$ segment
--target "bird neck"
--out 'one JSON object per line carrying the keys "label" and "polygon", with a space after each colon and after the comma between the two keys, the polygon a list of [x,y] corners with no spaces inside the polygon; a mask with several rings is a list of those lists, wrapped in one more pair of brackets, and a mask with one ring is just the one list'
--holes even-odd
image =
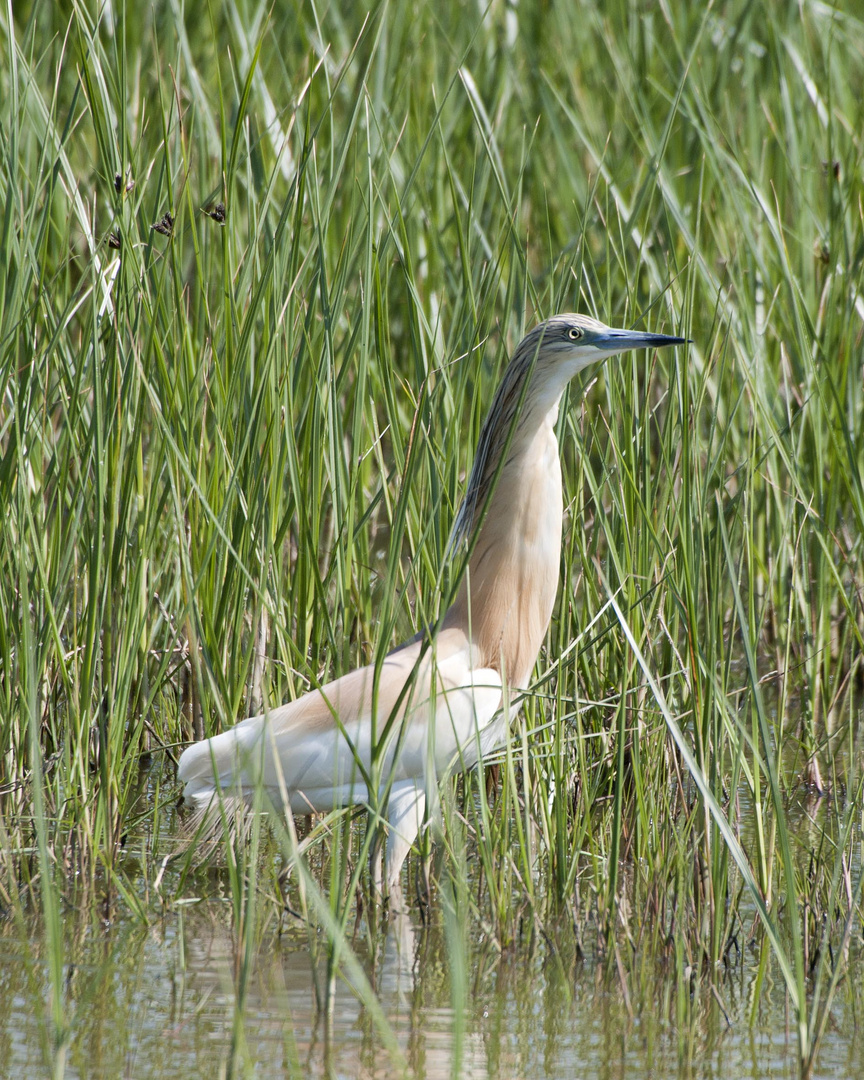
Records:
{"label": "bird neck", "polygon": [[[509,445],[501,435],[495,401],[481,436],[478,457],[485,452],[486,460],[476,461],[461,513],[480,514],[485,498],[490,502],[456,599],[445,617],[444,626],[459,626],[479,649],[483,665],[497,669],[510,686],[526,687],[550,621],[558,584],[562,526],[562,485],[558,446],[554,429],[560,396],[550,407],[548,399],[527,400]],[[498,446],[483,438],[490,426],[496,429]],[[488,495],[503,452],[505,456],[492,495]]]}

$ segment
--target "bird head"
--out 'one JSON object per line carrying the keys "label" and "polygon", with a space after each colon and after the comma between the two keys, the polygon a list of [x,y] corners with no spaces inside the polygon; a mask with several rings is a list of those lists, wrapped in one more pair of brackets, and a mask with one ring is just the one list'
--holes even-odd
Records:
{"label": "bird head", "polygon": [[568,313],[554,316],[536,327],[528,336],[536,340],[538,348],[538,359],[546,354],[553,360],[566,360],[576,362],[578,369],[596,361],[621,352],[644,348],[653,348],[686,343],[687,338],[634,330],[612,328],[597,320],[584,315]]}
{"label": "bird head", "polygon": [[556,399],[570,380],[581,370],[593,363],[622,352],[645,348],[654,348],[687,343],[687,338],[634,330],[616,329],[588,316],[572,313],[556,315],[535,327],[525,336],[517,351],[525,368],[533,367],[533,384],[540,397]]}

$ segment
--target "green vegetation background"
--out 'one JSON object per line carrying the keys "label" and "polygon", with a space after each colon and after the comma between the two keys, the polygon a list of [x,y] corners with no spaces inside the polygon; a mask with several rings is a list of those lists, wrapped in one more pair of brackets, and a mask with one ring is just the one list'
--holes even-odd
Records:
{"label": "green vegetation background", "polygon": [[[670,946],[676,970],[721,960],[740,934],[754,939],[791,994],[803,1068],[811,1064],[860,912],[864,411],[864,23],[854,5],[736,0],[711,4],[550,2],[335,4],[9,2],[0,13],[0,896],[8,912],[34,907],[56,929],[61,905],[108,886],[144,920],[149,906],[135,874],[151,882],[175,832],[173,763],[181,745],[379,655],[439,614],[444,548],[485,410],[512,346],[534,321],[564,309],[693,338],[688,350],[612,360],[572,391],[559,421],[568,509],[559,604],[494,797],[469,776],[444,824],[448,896],[507,942],[526,911],[550,928],[567,912],[583,950],[590,926],[604,956]],[[363,829],[338,829],[322,842],[332,860],[311,875],[345,920],[353,878],[334,849],[358,853]],[[60,960],[54,977],[57,1032],[63,1030]],[[462,856],[476,849],[479,885]]]}

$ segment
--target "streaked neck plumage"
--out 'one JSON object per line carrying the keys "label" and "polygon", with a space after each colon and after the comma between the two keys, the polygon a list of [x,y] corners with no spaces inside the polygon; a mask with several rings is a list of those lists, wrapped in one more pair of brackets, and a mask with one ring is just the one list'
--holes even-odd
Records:
{"label": "streaked neck plumage", "polygon": [[588,365],[625,351],[685,344],[684,338],[635,330],[617,330],[584,315],[562,313],[533,328],[519,344],[506,370],[482,430],[465,498],[458,512],[448,549],[451,558],[478,535],[456,599],[446,614],[443,626],[463,629],[480,653],[480,665],[497,669],[511,687],[526,688],[550,620],[558,583],[563,512],[561,471],[554,428],[560,399],[569,381]]}
{"label": "streaked neck plumage", "polygon": [[488,498],[489,505],[455,601],[445,616],[444,627],[457,626],[465,631],[480,652],[479,663],[498,670],[510,686],[526,688],[550,621],[558,585],[562,530],[562,483],[558,444],[554,429],[560,400],[569,379],[565,364],[557,379],[537,368],[537,343],[526,339],[509,364],[483,427],[466,495],[454,526],[451,550],[472,536]]}
{"label": "streaked neck plumage", "polygon": [[465,631],[479,650],[479,664],[498,670],[509,685],[526,688],[550,620],[558,585],[562,527],[562,485],[557,440],[554,432],[557,404],[550,412],[518,425],[489,505],[487,513],[455,601],[445,616],[444,627],[457,626]]}

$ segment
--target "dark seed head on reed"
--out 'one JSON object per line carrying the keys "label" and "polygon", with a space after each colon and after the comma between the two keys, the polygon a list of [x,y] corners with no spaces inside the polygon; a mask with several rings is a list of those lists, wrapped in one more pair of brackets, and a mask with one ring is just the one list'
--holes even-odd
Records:
{"label": "dark seed head on reed", "polygon": [[151,225],[151,229],[164,236],[169,237],[173,234],[174,218],[170,212],[166,212],[159,221]]}
{"label": "dark seed head on reed", "polygon": [[224,226],[226,219],[226,209],[224,203],[218,202],[214,204],[209,204],[201,209],[203,213],[220,226]]}

